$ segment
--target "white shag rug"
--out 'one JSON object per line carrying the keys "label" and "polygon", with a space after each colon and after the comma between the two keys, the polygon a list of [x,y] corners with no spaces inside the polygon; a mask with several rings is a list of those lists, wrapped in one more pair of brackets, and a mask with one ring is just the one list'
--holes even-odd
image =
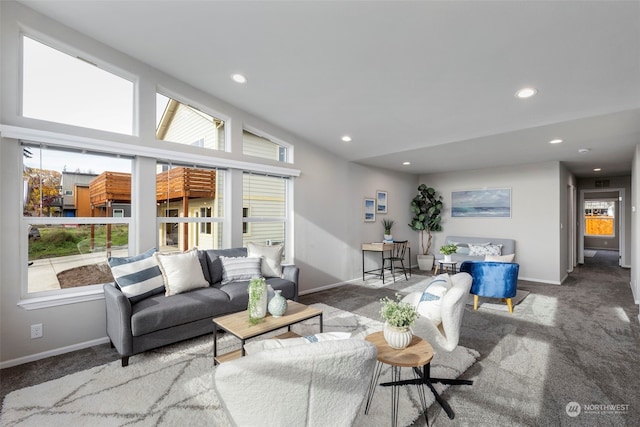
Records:
{"label": "white shag rug", "polygon": [[[487,298],[479,297],[478,309],[488,309],[508,312],[508,307],[505,301],[498,299]],[[433,278],[431,278],[423,279],[412,285],[402,289],[402,293],[419,292],[424,291]],[[513,306],[519,305],[531,292],[521,289],[517,289],[516,294],[512,299]],[[466,304],[473,306],[473,295],[470,294],[467,299]]]}
{"label": "white shag rug", "polygon": [[[226,427],[231,425],[212,387],[214,370],[212,334],[132,356],[128,367],[122,368],[119,360],[44,383],[14,391],[5,397],[0,423],[3,427],[20,426],[44,427],[49,426],[109,426],[172,426],[177,425]],[[361,338],[382,328],[381,322],[347,312],[322,304],[313,304],[324,312],[324,331],[348,331]],[[430,370],[434,377],[456,378],[472,365],[479,356],[477,351],[460,346],[451,353],[437,355]],[[391,387],[377,387],[368,416],[364,414],[364,403],[355,426],[377,426],[390,424]],[[409,425],[422,413],[415,385],[400,390],[399,425]],[[293,326],[294,331],[302,335],[311,335],[318,332],[318,318]],[[230,335],[219,338],[218,348],[221,353],[239,348],[239,340]],[[391,370],[386,367],[381,376],[381,382],[389,380]],[[425,388],[428,404],[434,403],[433,395]],[[402,372],[402,377],[411,378],[411,372],[407,369]],[[441,391],[447,387],[436,383],[435,388]]]}

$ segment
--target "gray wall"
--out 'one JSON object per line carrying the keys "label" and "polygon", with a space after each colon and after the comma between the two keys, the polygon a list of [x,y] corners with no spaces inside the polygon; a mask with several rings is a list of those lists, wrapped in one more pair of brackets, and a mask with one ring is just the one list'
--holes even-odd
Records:
{"label": "gray wall", "polygon": [[[560,237],[566,228],[564,222],[567,216],[561,217],[565,207],[561,207],[561,201],[566,204],[566,194],[561,195],[560,187],[566,187],[565,181],[561,179],[561,165],[557,162],[542,163],[446,173],[422,175],[418,181],[436,189],[444,197],[445,209],[443,217],[443,231],[435,234],[432,248],[439,249],[447,235],[507,238],[516,239],[516,260],[520,265],[520,279],[559,284],[566,276],[566,250],[563,246]],[[452,218],[450,214],[451,192],[453,191],[511,187],[512,213],[511,218]]]}

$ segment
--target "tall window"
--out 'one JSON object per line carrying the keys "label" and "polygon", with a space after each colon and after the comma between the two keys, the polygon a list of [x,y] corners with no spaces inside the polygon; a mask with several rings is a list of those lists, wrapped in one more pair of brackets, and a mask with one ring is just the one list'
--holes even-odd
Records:
{"label": "tall window", "polygon": [[215,150],[225,151],[225,121],[176,100],[157,93],[156,98],[156,139]]}
{"label": "tall window", "polygon": [[100,68],[95,64],[52,48],[27,36],[23,36],[22,115],[31,118],[130,135],[133,135],[134,101],[134,83],[126,79]]}
{"label": "tall window", "polygon": [[158,163],[156,179],[156,192],[159,247],[161,251],[168,251],[185,250],[195,247],[202,249],[216,249],[222,247],[223,213],[224,171],[203,167],[199,167],[162,163]]}
{"label": "tall window", "polygon": [[113,281],[107,262],[109,256],[127,256],[131,218],[131,160],[120,157],[51,148],[45,148],[35,145],[23,145],[23,224],[26,231],[28,262],[28,280],[26,293],[64,290]]}
{"label": "tall window", "polygon": [[247,130],[243,130],[243,154],[274,160],[280,162],[287,162],[287,158],[288,152],[287,147],[282,144],[273,141],[265,137],[257,135]]}
{"label": "tall window", "polygon": [[615,201],[609,200],[593,200],[584,202],[585,228],[585,236],[615,237]]}
{"label": "tall window", "polygon": [[243,228],[243,243],[244,247],[249,242],[265,245],[285,244],[287,216],[286,214],[288,178],[249,173],[244,173],[243,178],[243,214],[248,214],[243,220],[248,226]]}

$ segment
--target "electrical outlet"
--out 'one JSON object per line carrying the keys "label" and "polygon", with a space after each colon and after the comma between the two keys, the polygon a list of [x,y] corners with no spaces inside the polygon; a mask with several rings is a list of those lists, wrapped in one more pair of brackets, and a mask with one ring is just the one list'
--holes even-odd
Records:
{"label": "electrical outlet", "polygon": [[33,324],[35,325],[31,325],[31,337],[32,339],[37,338],[39,338],[43,336],[43,325],[41,324]]}

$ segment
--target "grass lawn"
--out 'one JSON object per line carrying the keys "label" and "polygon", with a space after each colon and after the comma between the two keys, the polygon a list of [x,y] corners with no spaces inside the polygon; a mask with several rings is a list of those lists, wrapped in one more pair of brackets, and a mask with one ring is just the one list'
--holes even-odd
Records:
{"label": "grass lawn", "polygon": [[[91,243],[91,225],[79,225],[77,226],[38,226],[40,234],[40,239],[29,239],[29,260],[84,254],[92,252],[100,252],[105,251],[107,227],[106,225],[94,225],[93,249]],[[122,247],[128,244],[128,225],[111,225],[111,247]]]}

